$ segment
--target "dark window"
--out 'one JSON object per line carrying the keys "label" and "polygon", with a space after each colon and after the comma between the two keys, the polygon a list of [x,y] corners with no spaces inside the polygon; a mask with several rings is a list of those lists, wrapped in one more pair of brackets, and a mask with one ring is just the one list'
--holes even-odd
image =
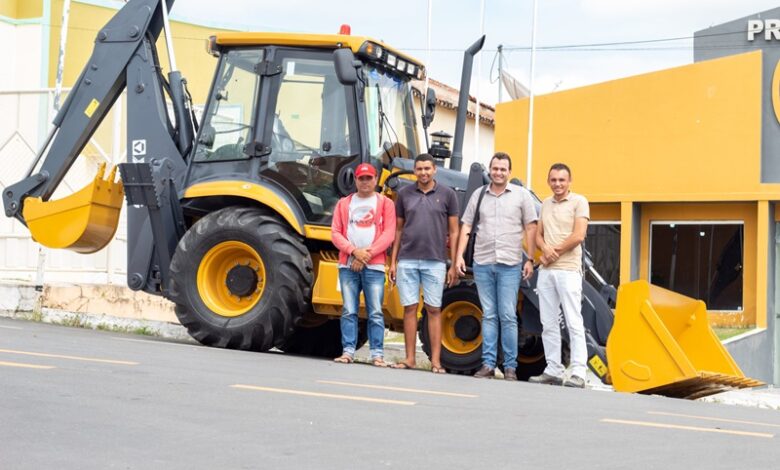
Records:
{"label": "dark window", "polygon": [[614,286],[619,285],[620,265],[620,239],[621,233],[619,224],[599,224],[591,223],[588,227],[585,243],[585,247],[590,254],[594,264],[595,269],[606,282]]}
{"label": "dark window", "polygon": [[707,304],[708,310],[742,310],[743,300],[743,274],[744,228],[743,224],[701,224],[653,223],[651,227],[651,283],[703,301]]}

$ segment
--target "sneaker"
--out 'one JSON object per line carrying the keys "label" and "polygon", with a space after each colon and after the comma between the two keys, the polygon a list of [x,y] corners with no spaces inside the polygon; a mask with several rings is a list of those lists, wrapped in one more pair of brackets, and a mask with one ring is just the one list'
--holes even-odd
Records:
{"label": "sneaker", "polygon": [[483,365],[474,375],[475,378],[486,378],[490,379],[494,378],[495,374],[495,370],[487,365]]}
{"label": "sneaker", "polygon": [[585,380],[582,378],[578,376],[571,376],[571,377],[563,382],[563,386],[567,387],[578,388],[584,388],[585,386]]}
{"label": "sneaker", "polygon": [[516,369],[514,368],[506,368],[504,371],[504,380],[511,381],[517,381],[518,379],[516,373]]}
{"label": "sneaker", "polygon": [[541,375],[533,376],[528,379],[528,383],[544,384],[551,385],[562,385],[563,381],[560,377],[553,376],[546,373],[542,373]]}

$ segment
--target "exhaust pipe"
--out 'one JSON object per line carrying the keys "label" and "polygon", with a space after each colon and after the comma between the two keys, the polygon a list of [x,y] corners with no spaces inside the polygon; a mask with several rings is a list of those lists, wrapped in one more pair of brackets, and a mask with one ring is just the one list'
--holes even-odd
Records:
{"label": "exhaust pipe", "polygon": [[[482,49],[485,41],[485,35],[464,51],[464,56],[456,122],[450,168],[457,171],[461,170],[463,158],[463,152],[462,152],[469,96],[469,92],[472,70],[474,56]],[[476,118],[479,119],[479,110],[476,110]]]}

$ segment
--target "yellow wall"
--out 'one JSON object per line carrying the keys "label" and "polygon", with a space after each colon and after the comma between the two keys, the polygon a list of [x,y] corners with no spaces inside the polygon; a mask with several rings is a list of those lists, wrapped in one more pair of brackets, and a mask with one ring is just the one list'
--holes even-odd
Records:
{"label": "yellow wall", "polygon": [[44,0],[18,0],[17,14],[20,15],[17,17],[21,19],[34,18],[40,18],[43,14],[43,4]]}
{"label": "yellow wall", "polygon": [[621,209],[619,204],[595,204],[590,204],[590,221],[615,221],[619,222],[621,219]]}
{"label": "yellow wall", "polygon": [[[777,190],[778,186],[760,185],[762,57],[759,51],[694,64],[537,97],[535,103],[532,188],[542,196],[549,194],[545,179],[550,165],[561,160],[573,168],[573,190],[587,195],[592,202],[706,200],[758,200],[757,194]],[[528,116],[528,99],[498,104],[496,114],[495,148],[513,156],[514,175],[525,181]]]}
{"label": "yellow wall", "polygon": [[40,18],[43,13],[43,0],[0,0],[0,16],[3,16],[14,19],[23,19]]}
{"label": "yellow wall", "polygon": [[10,18],[17,18],[17,0],[0,0],[0,15]]}
{"label": "yellow wall", "polygon": [[[208,37],[216,32],[221,30],[172,21],[171,27],[174,39],[174,50],[178,68],[186,78],[195,103],[204,103],[215,71],[216,59],[205,51]],[[74,2],[70,6],[69,26],[66,47],[66,58],[63,80],[65,88],[73,85],[91,54],[95,38],[98,32],[118,10]],[[52,0],[51,17],[49,73],[49,86],[54,87],[56,78],[60,35],[62,21],[62,0]],[[157,45],[161,64],[165,74],[169,71],[169,66],[163,33],[161,33]]]}

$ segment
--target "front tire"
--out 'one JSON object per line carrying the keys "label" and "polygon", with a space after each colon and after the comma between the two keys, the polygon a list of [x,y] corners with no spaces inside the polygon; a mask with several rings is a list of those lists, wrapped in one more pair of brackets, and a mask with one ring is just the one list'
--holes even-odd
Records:
{"label": "front tire", "polygon": [[276,216],[260,208],[248,207],[228,207],[209,214],[196,222],[180,241],[171,263],[170,299],[177,304],[175,310],[179,320],[193,338],[206,345],[225,348],[264,351],[281,344],[293,331],[302,314],[309,309],[313,279],[311,258],[300,236]]}

